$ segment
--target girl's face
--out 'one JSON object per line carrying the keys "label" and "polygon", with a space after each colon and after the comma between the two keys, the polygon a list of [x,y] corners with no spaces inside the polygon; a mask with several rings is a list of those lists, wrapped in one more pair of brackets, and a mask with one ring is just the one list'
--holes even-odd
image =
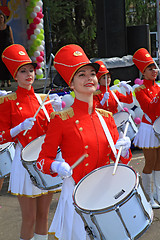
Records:
{"label": "girl's face", "polygon": [[32,64],[28,64],[26,65],[25,65],[21,67],[20,68],[17,73],[15,79],[18,83],[19,86],[26,89],[30,90],[31,89],[31,85],[33,84],[35,76],[35,73],[34,68]]}
{"label": "girl's face", "polygon": [[2,15],[0,15],[0,24],[3,24],[4,22],[4,16]]}
{"label": "girl's face", "polygon": [[82,99],[84,95],[85,96],[88,96],[92,94],[96,91],[98,83],[98,79],[97,79],[95,70],[92,66],[88,65],[87,65],[83,67],[82,67],[78,70],[74,76],[74,77],[71,83],[71,89],[73,89],[75,93],[75,95],[78,99]]}
{"label": "girl's face", "polygon": [[144,79],[153,81],[154,80],[157,78],[158,71],[154,69],[156,69],[156,66],[154,65],[150,65],[152,66],[148,66],[145,70],[143,74],[144,78]]}
{"label": "girl's face", "polygon": [[[99,81],[100,85],[105,86],[106,86],[106,82],[105,78],[106,74],[102,76]],[[111,76],[108,72],[107,77],[107,85],[109,86],[111,82]]]}

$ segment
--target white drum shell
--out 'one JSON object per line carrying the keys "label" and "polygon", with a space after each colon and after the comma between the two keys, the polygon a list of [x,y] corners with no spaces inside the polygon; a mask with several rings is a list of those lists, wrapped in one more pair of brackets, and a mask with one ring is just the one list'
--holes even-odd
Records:
{"label": "white drum shell", "polygon": [[[25,168],[26,168],[30,175],[30,177],[34,185],[41,189],[46,190],[54,189],[58,188],[62,185],[63,181],[61,177],[58,176],[54,177],[50,176],[52,175],[45,174],[38,170],[36,166],[36,161],[38,157],[41,150],[41,147],[44,141],[45,135],[42,136],[34,140],[29,144],[22,150],[22,154],[21,159],[22,157],[22,163]],[[64,161],[62,158],[60,150],[57,154],[56,160],[59,161]]]}
{"label": "white drum shell", "polygon": [[10,174],[11,170],[12,161],[14,157],[15,151],[14,143],[13,142],[10,142],[0,145],[0,178],[2,178],[6,177]]}
{"label": "white drum shell", "polygon": [[[146,199],[138,180],[137,174],[126,165],[118,165],[118,174],[120,178],[115,187],[117,193],[117,185],[119,188],[118,199],[114,201],[114,188],[113,191],[108,190],[112,193],[107,196],[111,199],[111,205],[109,206],[110,199],[108,201],[105,189],[106,186],[106,190],[116,175],[112,175],[113,171],[113,165],[109,165],[104,168],[100,168],[90,173],[94,175],[95,180],[91,185],[90,179],[90,174],[78,183],[74,191],[73,197],[76,210],[81,216],[91,230],[96,240],[106,239],[109,240],[120,240],[135,239],[142,235],[145,231],[150,225],[153,219],[153,212],[151,206]],[[125,182],[125,176],[121,175],[125,169],[131,171],[131,183],[129,180],[127,175],[126,183]],[[106,208],[101,209],[102,205],[101,200],[97,202],[98,198],[103,200],[106,204]],[[88,187],[88,193],[81,187],[81,183]],[[97,189],[98,185],[95,182],[99,181],[99,187],[104,191],[101,191],[101,195],[99,195],[99,189]],[[106,180],[104,179],[101,183],[103,172],[106,173]],[[94,203],[88,203],[88,198],[89,194],[91,198],[89,201],[93,201]],[[125,188],[129,185],[132,185],[130,191]],[[135,183],[133,187],[133,172],[135,176]],[[94,197],[97,192],[97,199],[94,201]],[[122,189],[125,191],[124,194],[120,194]],[[79,200],[79,198],[83,198],[83,200]],[[91,205],[91,209],[87,208]],[[94,189],[94,182],[96,186]],[[78,188],[81,188],[79,192]],[[84,209],[82,205],[82,204],[84,204]],[[89,188],[89,183],[91,186]],[[100,208],[97,206],[100,205]]]}
{"label": "white drum shell", "polygon": [[127,132],[126,136],[127,135],[130,139],[130,140],[134,140],[133,139],[137,133],[138,131],[138,129],[129,113],[127,112],[119,112],[113,115],[119,134],[121,131],[124,132],[125,126],[127,121],[129,121],[129,126]]}
{"label": "white drum shell", "polygon": [[155,121],[153,125],[153,127],[155,134],[158,138],[160,141],[160,117],[158,117]]}

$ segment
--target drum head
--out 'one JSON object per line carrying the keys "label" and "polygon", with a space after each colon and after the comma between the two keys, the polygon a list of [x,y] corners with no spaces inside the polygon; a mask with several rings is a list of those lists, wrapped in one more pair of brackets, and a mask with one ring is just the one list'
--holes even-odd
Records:
{"label": "drum head", "polygon": [[118,127],[119,127],[124,124],[125,124],[128,119],[129,119],[129,113],[127,112],[119,112],[113,115],[117,128]]}
{"label": "drum head", "polygon": [[79,208],[85,211],[97,211],[111,207],[120,202],[129,195],[136,185],[137,179],[137,175],[133,169],[125,165],[121,164],[122,165],[118,165],[115,175],[113,173],[114,165],[108,165],[97,169],[93,171],[89,174],[84,177],[76,186],[74,190],[73,197],[75,205]]}
{"label": "drum head", "polygon": [[4,150],[9,147],[10,144],[13,144],[10,142],[6,142],[8,143],[0,144],[0,152]]}
{"label": "drum head", "polygon": [[156,119],[153,125],[153,129],[154,129],[156,133],[160,134],[160,117]]}
{"label": "drum head", "polygon": [[37,138],[27,145],[22,151],[22,160],[27,161],[36,161],[38,157],[41,150],[41,147],[44,141],[45,135],[42,136]]}

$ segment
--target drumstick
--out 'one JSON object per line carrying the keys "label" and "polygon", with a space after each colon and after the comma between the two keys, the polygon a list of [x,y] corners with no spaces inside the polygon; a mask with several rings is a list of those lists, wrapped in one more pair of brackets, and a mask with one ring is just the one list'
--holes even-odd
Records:
{"label": "drumstick", "polygon": [[[107,74],[105,74],[105,78],[106,88],[106,93],[108,91],[107,86],[108,85],[107,82]],[[107,108],[108,106],[108,98],[107,100]]]}
{"label": "drumstick", "polygon": [[[120,147],[115,163],[113,173],[114,176],[115,174],[119,160],[122,149],[122,146],[120,146]],[[129,121],[127,121],[124,132],[123,137],[125,137],[126,136],[129,125]]]}
{"label": "drumstick", "polygon": [[44,105],[48,104],[56,100],[54,99],[52,99],[44,103]]}
{"label": "drumstick", "polygon": [[71,167],[72,170],[76,167],[86,158],[86,154],[85,154],[81,156]]}
{"label": "drumstick", "polygon": [[[47,94],[46,96],[40,105],[33,118],[36,118],[37,115],[43,106],[45,101],[46,101],[47,98],[51,90],[52,89],[50,89]],[[25,136],[28,130],[27,128],[23,134]]]}

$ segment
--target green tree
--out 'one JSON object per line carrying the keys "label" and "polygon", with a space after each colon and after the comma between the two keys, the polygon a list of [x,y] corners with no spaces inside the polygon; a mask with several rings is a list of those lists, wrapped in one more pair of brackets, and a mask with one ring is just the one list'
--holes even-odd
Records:
{"label": "green tree", "polygon": [[[61,47],[67,44],[73,43],[79,45],[83,48],[85,48],[86,52],[89,56],[93,56],[93,52],[96,51],[96,23],[95,4],[95,0],[74,0],[70,1],[66,0],[61,1],[59,0],[49,1],[51,0],[46,0],[44,3],[44,12],[46,13],[45,20],[46,39],[47,45],[47,51],[49,52],[50,45],[49,40],[49,36],[51,35],[53,46],[52,52],[54,53]],[[50,22],[50,29],[49,29],[49,24]],[[47,24],[48,18],[49,22]]]}
{"label": "green tree", "polygon": [[150,27],[150,31],[156,31],[156,1],[150,0],[125,0],[126,12],[126,25],[129,26],[134,25],[132,26],[137,25],[149,24]]}

